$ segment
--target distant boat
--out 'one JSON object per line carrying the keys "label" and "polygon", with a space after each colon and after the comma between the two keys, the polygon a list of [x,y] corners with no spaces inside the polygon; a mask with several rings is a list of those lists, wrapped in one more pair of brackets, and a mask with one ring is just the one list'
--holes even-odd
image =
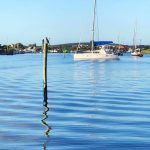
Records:
{"label": "distant boat", "polygon": [[[95,42],[94,40],[95,32],[95,25],[96,9],[96,0],[94,0],[94,9],[93,24],[93,28],[92,32],[93,30],[92,44],[91,51],[88,53],[75,53],[74,55],[74,59],[77,60],[88,60],[93,59],[91,60],[100,59],[106,59],[108,60],[119,59],[118,55],[114,54],[113,50],[109,48],[105,48],[105,46],[104,45],[113,43],[109,41],[101,42],[103,41],[99,42]],[[100,50],[95,50],[95,46],[102,46],[102,47],[98,49]],[[101,45],[104,44],[103,46]]]}
{"label": "distant boat", "polygon": [[137,24],[136,27],[134,30],[133,43],[134,47],[131,53],[132,57],[133,56],[143,57],[143,54],[141,49],[139,48],[137,48],[136,41],[137,28]]}
{"label": "distant boat", "polygon": [[[116,46],[115,53],[116,54],[119,56],[123,56],[123,51],[121,50],[122,46],[121,44],[120,46],[120,39],[118,34],[118,46]],[[124,48],[124,47],[123,46],[123,48]]]}
{"label": "distant boat", "polygon": [[133,56],[143,57],[143,54],[140,48],[138,48],[134,49],[134,51],[130,54]]}

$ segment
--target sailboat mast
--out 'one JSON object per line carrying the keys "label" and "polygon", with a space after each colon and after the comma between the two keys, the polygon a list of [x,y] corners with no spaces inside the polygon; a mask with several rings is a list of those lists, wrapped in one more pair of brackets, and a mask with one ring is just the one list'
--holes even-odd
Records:
{"label": "sailboat mast", "polygon": [[118,34],[118,50],[120,50],[120,34]]}
{"label": "sailboat mast", "polygon": [[136,43],[137,33],[137,20],[136,23],[134,31],[133,43],[135,50],[137,47]]}
{"label": "sailboat mast", "polygon": [[94,49],[94,44],[95,30],[95,24],[96,10],[96,0],[94,0],[94,9],[93,22],[93,28],[92,33],[93,31],[92,38],[92,52]]}
{"label": "sailboat mast", "polygon": [[134,33],[133,42],[134,47],[136,50],[136,29],[134,29]]}

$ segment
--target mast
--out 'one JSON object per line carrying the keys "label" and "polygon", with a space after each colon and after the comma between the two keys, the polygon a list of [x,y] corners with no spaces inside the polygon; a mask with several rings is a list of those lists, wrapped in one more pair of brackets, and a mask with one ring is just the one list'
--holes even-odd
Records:
{"label": "mast", "polygon": [[94,9],[93,22],[93,26],[92,33],[93,31],[92,38],[92,49],[91,49],[93,53],[94,47],[94,43],[95,29],[95,24],[96,10],[96,0],[94,0]]}
{"label": "mast", "polygon": [[118,50],[120,50],[120,34],[118,34]]}
{"label": "mast", "polygon": [[134,32],[133,43],[135,50],[137,47],[136,43],[137,33],[137,22],[136,20],[136,24],[134,30]]}
{"label": "mast", "polygon": [[136,29],[134,29],[134,33],[133,42],[134,47],[136,50],[136,39],[135,41],[136,37]]}

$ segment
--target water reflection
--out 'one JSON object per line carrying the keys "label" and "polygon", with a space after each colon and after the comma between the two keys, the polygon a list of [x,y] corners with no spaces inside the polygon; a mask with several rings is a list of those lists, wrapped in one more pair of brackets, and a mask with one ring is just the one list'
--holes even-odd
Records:
{"label": "water reflection", "polygon": [[47,138],[42,147],[42,150],[46,150],[47,149],[47,145],[49,141],[49,138]]}
{"label": "water reflection", "polygon": [[48,117],[48,110],[49,112],[48,102],[47,98],[44,98],[43,105],[44,106],[43,117],[41,121],[42,124],[45,128],[44,134],[46,137],[46,141],[43,143],[42,150],[46,150],[47,145],[49,140],[49,135],[51,128],[46,122],[46,120]]}
{"label": "water reflection", "polygon": [[[64,56],[57,54],[51,54],[52,56],[49,60],[49,70],[51,70],[51,75],[47,76],[51,84],[47,87],[53,87],[50,94],[51,98],[48,98],[48,104],[41,97],[42,91],[41,82],[41,65],[38,63],[42,61],[41,53],[40,55],[27,54],[27,55],[14,56],[12,57],[0,56],[0,66],[1,70],[0,75],[1,76],[0,87],[0,140],[1,149],[14,149],[19,150],[26,149],[42,149],[40,150],[59,149],[63,150],[70,149],[115,149],[139,149],[149,149],[150,141],[149,143],[150,131],[148,130],[150,119],[149,111],[150,109],[150,100],[149,96],[150,90],[149,86],[150,84],[149,72],[150,54],[140,58],[136,61],[128,54],[122,57],[120,61],[104,62],[96,62],[86,61],[74,62],[71,56],[66,55],[66,59],[61,58]],[[48,127],[46,124],[50,126],[48,133],[47,131]],[[17,107],[19,103],[21,107]],[[6,69],[4,66],[7,64]]]}
{"label": "water reflection", "polygon": [[138,60],[142,57],[137,56],[133,56],[131,57],[135,60]]}
{"label": "water reflection", "polygon": [[49,136],[49,133],[51,129],[51,127],[49,127],[49,126],[46,122],[47,117],[48,119],[48,112],[49,110],[48,103],[47,99],[44,99],[43,103],[44,109],[43,113],[43,117],[41,121],[41,122],[45,128],[44,136],[45,134],[45,136]]}

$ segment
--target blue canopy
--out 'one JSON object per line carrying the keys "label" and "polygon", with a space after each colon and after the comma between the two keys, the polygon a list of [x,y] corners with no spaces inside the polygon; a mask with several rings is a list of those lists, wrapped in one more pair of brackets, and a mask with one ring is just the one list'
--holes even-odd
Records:
{"label": "blue canopy", "polygon": [[103,45],[112,44],[114,42],[112,41],[94,41],[94,46],[98,46]]}

